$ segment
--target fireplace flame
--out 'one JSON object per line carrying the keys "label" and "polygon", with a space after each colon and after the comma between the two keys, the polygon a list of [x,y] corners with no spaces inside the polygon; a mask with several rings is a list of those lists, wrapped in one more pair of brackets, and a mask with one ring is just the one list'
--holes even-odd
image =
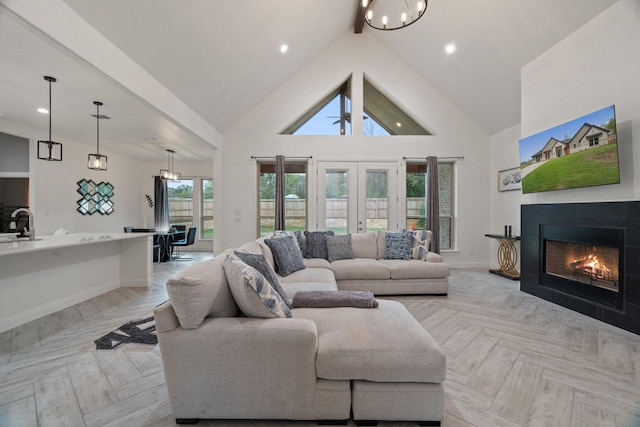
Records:
{"label": "fireplace flame", "polygon": [[574,268],[577,273],[583,274],[591,277],[595,279],[603,279],[608,278],[610,273],[610,269],[604,264],[599,262],[598,257],[591,253],[580,259],[575,260],[571,263],[571,267]]}

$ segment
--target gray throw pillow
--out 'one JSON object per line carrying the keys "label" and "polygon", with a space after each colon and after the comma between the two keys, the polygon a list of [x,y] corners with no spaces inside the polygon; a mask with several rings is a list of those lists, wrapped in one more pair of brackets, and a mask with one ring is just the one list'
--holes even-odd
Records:
{"label": "gray throw pillow", "polygon": [[385,254],[384,259],[388,259],[411,260],[411,254],[413,234],[410,230],[406,232],[385,232]]}
{"label": "gray throw pillow", "polygon": [[292,313],[279,295],[272,287],[260,272],[254,268],[246,264],[238,257],[233,254],[229,254],[225,259],[223,263],[226,277],[232,294],[237,304],[245,315],[249,317],[264,318],[270,318],[275,317],[284,318],[288,318],[292,317]]}
{"label": "gray throw pillow", "polygon": [[292,309],[292,302],[286,292],[282,287],[273,268],[262,254],[258,254],[238,251],[237,250],[233,253],[240,258],[243,262],[259,271],[271,285],[274,289],[281,297],[288,307]]}
{"label": "gray throw pillow", "polygon": [[426,261],[431,239],[431,232],[428,230],[408,230],[404,229],[403,232],[411,231],[413,235],[412,242],[411,258],[414,259]]}
{"label": "gray throw pillow", "polygon": [[265,239],[265,243],[271,250],[273,254],[276,268],[276,271],[282,276],[287,276],[296,271],[304,269],[305,267],[301,252],[298,247],[297,243],[293,237],[280,237],[282,238],[270,239]]}
{"label": "gray throw pillow", "polygon": [[303,231],[306,238],[306,258],[319,258],[328,259],[327,249],[326,244],[326,235],[334,236],[336,234],[332,231],[316,231],[312,232],[308,231]]}
{"label": "gray throw pillow", "polygon": [[351,233],[346,235],[333,236],[329,235],[325,236],[327,249],[328,259],[331,262],[343,259],[354,259],[351,243]]}

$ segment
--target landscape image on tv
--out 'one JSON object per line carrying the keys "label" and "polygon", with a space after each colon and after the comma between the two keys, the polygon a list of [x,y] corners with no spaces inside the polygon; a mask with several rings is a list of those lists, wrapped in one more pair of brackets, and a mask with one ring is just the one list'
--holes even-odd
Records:
{"label": "landscape image on tv", "polygon": [[519,140],[522,193],[530,193],[613,184],[618,184],[620,180],[616,130],[615,106],[613,105],[531,136]]}

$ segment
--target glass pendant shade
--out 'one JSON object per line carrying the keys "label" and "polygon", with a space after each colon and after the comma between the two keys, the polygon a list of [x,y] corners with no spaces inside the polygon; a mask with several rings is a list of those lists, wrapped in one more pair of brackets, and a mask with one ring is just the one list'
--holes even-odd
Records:
{"label": "glass pendant shade", "polygon": [[49,108],[48,112],[49,118],[49,136],[48,140],[39,140],[37,146],[37,158],[46,161],[62,161],[62,144],[51,140],[52,116],[51,101],[51,83],[58,81],[54,77],[44,76],[44,79],[49,82]]}
{"label": "glass pendant shade", "polygon": [[428,0],[362,0],[362,5],[364,9],[365,21],[370,27],[380,30],[395,30],[407,27],[415,22],[422,17],[427,8]]}
{"label": "glass pendant shade", "polygon": [[96,140],[97,149],[95,154],[88,154],[88,169],[102,171],[107,171],[107,156],[99,154],[99,122],[101,118],[109,118],[105,116],[100,116],[99,111],[99,107],[104,104],[98,101],[94,101],[94,105],[96,105],[97,112],[95,116],[97,121],[97,142]]}
{"label": "glass pendant shade", "polygon": [[98,154],[88,154],[88,168],[94,170],[107,171],[107,156]]}

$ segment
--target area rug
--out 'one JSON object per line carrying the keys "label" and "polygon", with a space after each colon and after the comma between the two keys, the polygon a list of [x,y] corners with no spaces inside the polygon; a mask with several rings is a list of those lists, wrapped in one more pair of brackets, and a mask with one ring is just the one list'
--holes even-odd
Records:
{"label": "area rug", "polygon": [[97,350],[145,351],[153,350],[157,342],[155,319],[153,315],[142,319],[131,321],[124,324],[118,328],[94,341]]}

